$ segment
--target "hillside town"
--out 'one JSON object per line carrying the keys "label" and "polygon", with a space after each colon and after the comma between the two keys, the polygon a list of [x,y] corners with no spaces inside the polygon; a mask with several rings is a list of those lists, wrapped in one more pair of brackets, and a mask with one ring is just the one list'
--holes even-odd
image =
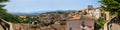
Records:
{"label": "hillside town", "polygon": [[[19,0],[15,1],[16,0],[12,1],[14,0],[11,1],[7,0],[0,0],[0,30],[120,30],[120,0],[98,0],[100,1],[96,0],[98,1],[93,0],[89,1],[87,0],[82,2],[83,5],[84,3],[84,6],[81,5],[81,2],[82,1],[76,0],[74,1],[66,0],[65,2],[61,2],[61,0],[60,0],[55,1],[57,0],[50,1],[52,0],[46,2],[46,0],[44,3],[44,0],[40,0],[40,2],[36,0],[32,1],[34,0],[27,1],[29,0],[25,0],[25,2],[22,1],[24,0],[20,1],[22,0],[17,1]],[[76,9],[78,10],[60,10],[52,11],[53,9],[58,9],[56,8],[65,9],[69,8],[72,9]],[[43,10],[41,10],[39,11],[34,8],[42,9],[43,7],[43,9],[46,8],[44,9],[49,8],[47,9],[51,8],[52,10],[50,11],[44,10],[43,11],[46,11],[44,12],[41,11]],[[20,13],[14,14],[15,12],[20,12],[21,9],[21,12],[21,13]],[[4,3],[7,2],[13,3],[14,4]],[[20,14],[23,13],[25,13],[25,12],[29,14]],[[31,6],[33,9],[33,10],[30,8]],[[82,8],[86,7],[87,8],[83,9]],[[11,12],[12,12],[14,12],[13,15]],[[34,3],[32,2],[36,2],[36,4]],[[87,7],[85,6],[87,3]],[[25,4],[25,5],[22,4],[26,3]],[[7,6],[7,7],[4,6],[8,5]],[[13,11],[10,10],[13,9],[15,10],[11,10]],[[35,12],[35,13],[33,12],[34,10]],[[93,3],[96,2],[98,3]],[[79,3],[80,3],[80,4],[76,4]],[[71,7],[68,6],[70,5]],[[80,8],[78,7],[81,6]],[[13,7],[15,8],[10,8]],[[27,10],[25,9],[28,8]],[[78,9],[80,9],[81,7],[81,10]],[[67,2],[69,1],[69,3]],[[65,8],[64,6],[65,4]],[[7,11],[11,11],[9,12]],[[39,12],[43,12],[41,13]],[[32,13],[30,14],[28,13]],[[33,3],[30,3],[31,2]],[[72,2],[74,3],[71,3]],[[90,4],[92,5],[89,5]],[[9,5],[11,6],[8,6]],[[24,6],[26,7],[23,7]],[[62,6],[64,7],[61,7]]]}
{"label": "hillside town", "polygon": [[21,23],[22,24],[13,23],[5,21],[2,19],[0,19],[1,23],[0,22],[1,26],[0,24],[0,30],[119,30],[120,24],[119,26],[119,21],[120,17],[116,17],[116,15],[110,15],[110,13],[106,11],[104,11],[99,7],[95,8],[94,9],[92,5],[88,5],[88,8],[83,10],[76,11],[70,12],[59,12],[45,13],[38,15],[31,15],[28,17],[34,19],[32,20],[27,19],[29,20],[26,19],[28,18],[27,15],[19,15],[19,20],[20,18],[22,22],[23,21],[24,22],[24,21],[28,21],[28,23]]}

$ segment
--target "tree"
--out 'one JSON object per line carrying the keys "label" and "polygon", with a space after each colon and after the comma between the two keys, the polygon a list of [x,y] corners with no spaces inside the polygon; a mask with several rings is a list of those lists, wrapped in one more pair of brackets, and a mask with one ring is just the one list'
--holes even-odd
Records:
{"label": "tree", "polygon": [[21,20],[18,18],[19,17],[11,14],[5,14],[4,16],[3,14],[1,18],[9,22],[16,23],[21,23]]}
{"label": "tree", "polygon": [[100,1],[102,5],[103,6],[101,6],[103,10],[108,11],[112,14],[118,14],[116,15],[120,16],[120,0],[102,0]]}
{"label": "tree", "polygon": [[6,6],[2,3],[5,2],[9,1],[7,0],[0,0],[0,18],[2,18],[6,13],[7,15],[7,11],[4,7]]}
{"label": "tree", "polygon": [[8,13],[6,12],[8,11],[4,8],[5,6],[6,5],[2,3],[4,2],[8,2],[10,0],[0,0],[0,15]]}
{"label": "tree", "polygon": [[7,2],[10,0],[0,0],[0,3]]}
{"label": "tree", "polygon": [[99,28],[103,28],[106,21],[101,18],[99,18],[97,24]]}
{"label": "tree", "polygon": [[18,23],[20,23],[21,22],[19,18],[18,17],[11,14],[7,13],[7,9],[3,8],[5,7],[5,3],[4,5],[3,3],[10,1],[8,0],[0,0],[0,18],[1,18],[9,22]]}
{"label": "tree", "polygon": [[6,6],[2,3],[4,2],[8,2],[10,0],[0,0],[0,15],[7,14],[7,10],[4,8]]}

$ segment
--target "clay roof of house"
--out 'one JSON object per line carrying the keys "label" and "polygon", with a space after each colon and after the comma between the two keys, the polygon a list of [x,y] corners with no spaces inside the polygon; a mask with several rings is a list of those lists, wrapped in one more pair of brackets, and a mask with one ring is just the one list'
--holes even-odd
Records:
{"label": "clay roof of house", "polygon": [[80,19],[81,20],[96,20],[96,18],[94,17],[89,16],[85,15],[82,15]]}
{"label": "clay roof of house", "polygon": [[[91,27],[89,28],[94,30],[94,25],[95,21],[93,20],[76,20],[74,21],[68,21],[66,22],[67,26],[67,29],[69,30],[69,28],[72,28],[72,30],[82,30],[82,27],[81,27],[83,24],[84,21],[84,25],[88,27]],[[82,18],[82,17],[81,16],[81,18]]]}
{"label": "clay roof of house", "polygon": [[75,17],[68,19],[70,20],[79,20],[80,18],[80,16]]}
{"label": "clay roof of house", "polygon": [[82,16],[78,16],[68,19],[71,20],[96,20],[96,18],[95,17],[91,17],[86,15],[80,15]]}

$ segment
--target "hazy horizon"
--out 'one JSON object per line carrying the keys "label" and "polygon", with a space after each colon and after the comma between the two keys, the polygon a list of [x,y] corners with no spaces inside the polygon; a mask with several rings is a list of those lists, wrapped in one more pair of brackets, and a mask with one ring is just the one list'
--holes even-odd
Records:
{"label": "hazy horizon", "polygon": [[93,5],[94,8],[95,6],[95,8],[100,6],[100,2],[99,4],[98,0],[9,0],[11,1],[6,3],[7,6],[5,7],[8,11],[10,13],[28,13],[41,11],[40,12],[52,11],[65,10],[79,10],[86,9],[88,5]]}

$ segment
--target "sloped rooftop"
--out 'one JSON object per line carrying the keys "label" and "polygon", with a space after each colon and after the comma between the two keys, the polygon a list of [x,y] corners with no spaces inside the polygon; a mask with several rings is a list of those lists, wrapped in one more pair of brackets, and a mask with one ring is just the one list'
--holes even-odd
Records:
{"label": "sloped rooftop", "polygon": [[68,19],[71,20],[98,20],[94,17],[91,17],[87,15],[80,15],[82,16],[78,16]]}

